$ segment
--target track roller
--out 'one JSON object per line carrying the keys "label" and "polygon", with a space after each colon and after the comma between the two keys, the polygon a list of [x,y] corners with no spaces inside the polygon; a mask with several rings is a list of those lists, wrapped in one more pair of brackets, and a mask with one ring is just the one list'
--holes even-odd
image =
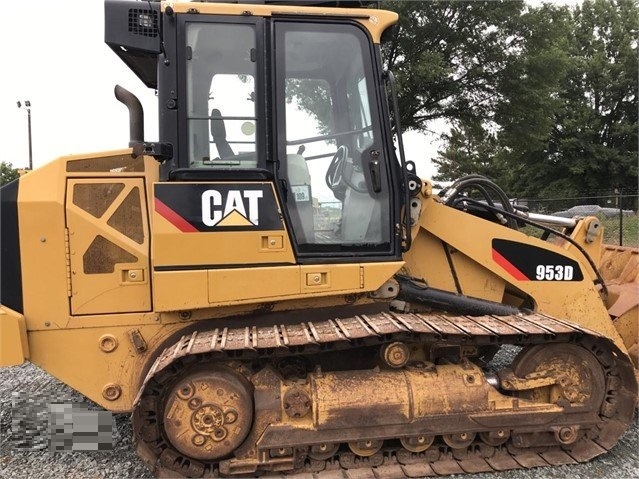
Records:
{"label": "track roller", "polygon": [[362,457],[368,457],[372,456],[376,453],[382,448],[383,442],[382,440],[365,440],[361,441],[352,441],[348,443],[350,450],[355,454]]}
{"label": "track roller", "polygon": [[419,436],[403,437],[399,439],[403,447],[409,451],[415,453],[419,453],[424,451],[428,449],[434,442],[435,436],[423,435],[417,435]]}
{"label": "track roller", "polygon": [[460,433],[443,435],[442,437],[444,441],[447,445],[453,449],[463,449],[468,447],[474,441],[476,434],[467,432]]}

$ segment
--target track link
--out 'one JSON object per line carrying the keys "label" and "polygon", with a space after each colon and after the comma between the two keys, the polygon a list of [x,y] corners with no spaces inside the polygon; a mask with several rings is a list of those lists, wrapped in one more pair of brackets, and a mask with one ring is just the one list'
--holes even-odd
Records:
{"label": "track link", "polygon": [[[179,376],[182,370],[194,361],[237,362],[259,359],[309,355],[323,352],[382,345],[398,341],[416,344],[483,347],[510,344],[520,346],[559,344],[573,344],[593,354],[605,376],[605,391],[603,403],[596,408],[597,424],[588,424],[587,433],[574,443],[539,447],[517,447],[512,439],[500,445],[491,445],[478,439],[463,448],[453,448],[441,441],[421,453],[410,452],[399,445],[384,448],[367,458],[348,452],[339,452],[325,460],[311,459],[303,455],[286,478],[329,479],[418,477],[496,471],[586,462],[612,448],[632,420],[637,393],[633,364],[610,340],[576,325],[540,314],[480,317],[382,313],[317,322],[305,322],[290,325],[254,326],[197,331],[183,337],[159,356],[148,373],[137,399],[133,417],[137,452],[151,470],[160,476],[181,474],[186,477],[220,477],[220,470],[217,463],[202,463],[185,457],[173,448],[163,435],[159,399],[167,386]],[[271,471],[268,477],[279,477]]]}

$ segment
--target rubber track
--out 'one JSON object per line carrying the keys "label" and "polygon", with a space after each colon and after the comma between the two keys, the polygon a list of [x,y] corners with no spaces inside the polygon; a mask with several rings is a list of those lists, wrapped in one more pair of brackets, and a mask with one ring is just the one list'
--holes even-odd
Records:
{"label": "rubber track", "polygon": [[[292,325],[250,326],[239,328],[222,328],[201,332],[195,331],[164,351],[150,369],[136,401],[137,406],[150,381],[155,383],[151,389],[161,387],[154,378],[170,365],[177,366],[187,356],[205,354],[221,359],[283,356],[397,341],[463,345],[521,345],[556,343],[576,343],[591,351],[599,361],[605,373],[608,392],[600,410],[601,425],[595,439],[583,438],[568,448],[559,445],[536,450],[517,450],[506,445],[495,448],[480,448],[480,441],[471,445],[466,454],[442,446],[432,448],[408,461],[398,462],[397,449],[382,450],[383,459],[371,466],[366,463],[371,459],[358,459],[358,468],[343,469],[336,458],[328,460],[321,472],[306,472],[282,475],[266,473],[266,477],[285,477],[289,479],[318,479],[409,478],[496,471],[586,462],[612,448],[632,420],[637,393],[634,369],[628,358],[610,340],[580,326],[540,314],[478,317],[412,314],[381,313],[319,322],[304,322]],[[152,470],[161,451],[138,438],[134,431],[139,454]],[[180,471],[179,466],[170,470],[158,466],[155,471],[160,477]],[[175,376],[169,373],[158,376]]]}

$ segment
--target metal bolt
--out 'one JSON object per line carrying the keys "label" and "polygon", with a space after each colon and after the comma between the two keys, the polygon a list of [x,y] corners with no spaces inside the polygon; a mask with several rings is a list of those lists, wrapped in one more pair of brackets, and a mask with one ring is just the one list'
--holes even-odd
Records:
{"label": "metal bolt", "polygon": [[197,446],[201,446],[206,442],[206,438],[202,435],[195,435],[192,439],[193,444]]}
{"label": "metal bolt", "polygon": [[99,345],[100,349],[104,352],[109,353],[115,350],[118,346],[118,340],[113,335],[109,334],[105,334],[99,338]]}
{"label": "metal bolt", "polygon": [[120,386],[116,384],[111,383],[104,386],[102,394],[104,398],[110,401],[117,400],[120,396],[122,391]]}

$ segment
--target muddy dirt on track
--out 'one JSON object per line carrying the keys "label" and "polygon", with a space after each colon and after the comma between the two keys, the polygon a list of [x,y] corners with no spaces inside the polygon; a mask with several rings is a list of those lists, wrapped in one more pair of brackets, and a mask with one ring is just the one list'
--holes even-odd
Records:
{"label": "muddy dirt on track", "polygon": [[[153,477],[134,453],[131,440],[132,432],[129,414],[113,415],[113,450],[106,452],[72,452],[54,453],[40,450],[31,452],[17,451],[12,442],[11,425],[11,409],[12,393],[22,393],[46,398],[51,402],[62,402],[85,403],[90,410],[100,408],[33,365],[27,363],[21,366],[0,369],[0,478],[12,479],[33,478],[126,479],[149,478]],[[468,474],[449,476],[458,479],[558,479],[572,478],[593,479],[624,479],[639,478],[639,429],[636,417],[628,431],[611,452],[588,463],[578,465],[515,470],[499,473]]]}

